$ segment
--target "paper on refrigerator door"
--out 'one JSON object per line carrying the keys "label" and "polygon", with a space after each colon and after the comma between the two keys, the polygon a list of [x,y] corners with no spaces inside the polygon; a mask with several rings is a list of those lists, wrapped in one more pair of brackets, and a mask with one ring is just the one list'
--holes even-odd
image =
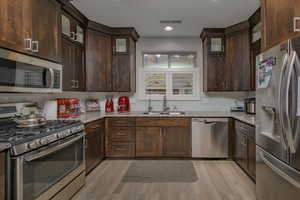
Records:
{"label": "paper on refrigerator door", "polygon": [[297,83],[298,81],[297,92],[297,117],[300,117],[300,78],[298,75],[298,79]]}

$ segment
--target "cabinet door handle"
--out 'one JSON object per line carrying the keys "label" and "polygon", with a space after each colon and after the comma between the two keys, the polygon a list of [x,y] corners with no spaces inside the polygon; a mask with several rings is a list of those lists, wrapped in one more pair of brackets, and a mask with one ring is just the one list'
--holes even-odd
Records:
{"label": "cabinet door handle", "polygon": [[72,86],[70,87],[75,88],[75,80],[71,80],[72,84]]}
{"label": "cabinet door handle", "polygon": [[294,32],[300,32],[300,28],[297,28],[297,22],[299,22],[300,21],[300,17],[294,17]]}
{"label": "cabinet door handle", "polygon": [[76,85],[77,90],[79,87],[79,81],[77,80],[75,81]]}
{"label": "cabinet door handle", "polygon": [[120,136],[125,136],[126,134],[127,133],[118,132],[117,135]]}
{"label": "cabinet door handle", "polygon": [[32,51],[32,39],[30,38],[28,38],[24,40],[25,44],[25,50]]}
{"label": "cabinet door handle", "polygon": [[35,53],[39,52],[39,42],[37,41],[32,41],[32,52],[36,52]]}

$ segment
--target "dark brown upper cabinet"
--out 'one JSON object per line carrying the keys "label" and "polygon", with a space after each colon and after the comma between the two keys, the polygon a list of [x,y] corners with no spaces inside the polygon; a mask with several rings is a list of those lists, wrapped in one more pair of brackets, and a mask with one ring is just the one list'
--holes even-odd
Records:
{"label": "dark brown upper cabinet", "polygon": [[255,91],[256,89],[256,71],[257,57],[260,53],[261,55],[261,8],[260,8],[256,10],[256,11],[249,19],[250,33],[251,37],[250,38],[250,63],[251,67],[250,68],[251,72],[250,81],[250,89],[251,91]]}
{"label": "dark brown upper cabinet", "polygon": [[112,38],[113,52],[113,61],[112,68],[113,76],[112,83],[113,91],[116,92],[135,92],[136,90],[136,60],[135,62],[136,54],[136,45],[134,40],[130,37],[123,37],[117,36]]}
{"label": "dark brown upper cabinet", "polygon": [[54,0],[29,0],[25,1],[19,0],[14,1],[8,0],[2,0],[0,3],[0,47],[6,48],[38,57],[57,62],[61,62],[61,51],[60,28],[60,5]]}
{"label": "dark brown upper cabinet", "polygon": [[79,45],[73,43],[69,40],[63,37],[62,40],[62,57],[63,63],[62,61],[63,67],[63,90],[66,91],[85,91],[85,52],[83,47]]}
{"label": "dark brown upper cabinet", "polygon": [[204,78],[204,92],[223,91],[250,91],[250,79],[251,75],[250,62],[250,44],[249,23],[247,21],[236,25],[234,25],[225,29],[220,28],[204,29],[201,35],[201,38],[203,42]]}
{"label": "dark brown upper cabinet", "polygon": [[[61,17],[61,28],[62,46],[63,80],[63,91],[85,91],[86,87],[85,59],[84,37],[85,33],[85,28],[77,19],[66,12],[62,12]],[[80,30],[78,33],[77,29]]]}
{"label": "dark brown upper cabinet", "polygon": [[236,25],[226,28],[226,68],[231,76],[230,81],[226,83],[226,87],[231,91],[250,91],[250,79],[251,75],[250,64],[250,40],[249,25],[248,21],[245,21]]}
{"label": "dark brown upper cabinet", "polygon": [[61,19],[62,33],[64,37],[72,41],[81,45],[84,45],[85,35],[85,29],[83,25],[73,17],[68,14],[65,11],[63,14],[62,12]]}
{"label": "dark brown upper cabinet", "polygon": [[203,79],[204,92],[219,91],[227,91],[226,84],[230,79],[226,77],[227,73],[225,62],[225,29],[221,28],[205,28],[201,34],[201,38],[203,42],[203,60],[204,64]]}
{"label": "dark brown upper cabinet", "polygon": [[97,92],[112,92],[112,59],[111,36],[108,34],[102,33],[96,30],[88,29],[86,39],[86,85],[88,91]]}
{"label": "dark brown upper cabinet", "polygon": [[262,50],[266,50],[292,37],[296,36],[300,34],[300,0],[261,0],[262,12],[261,11],[262,23]]}

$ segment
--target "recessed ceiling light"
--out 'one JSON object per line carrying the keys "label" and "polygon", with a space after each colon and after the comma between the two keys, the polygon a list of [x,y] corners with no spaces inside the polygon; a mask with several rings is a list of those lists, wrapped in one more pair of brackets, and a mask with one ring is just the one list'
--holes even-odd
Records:
{"label": "recessed ceiling light", "polygon": [[174,29],[174,28],[170,26],[166,26],[165,28],[164,26],[164,30],[168,32],[175,30]]}

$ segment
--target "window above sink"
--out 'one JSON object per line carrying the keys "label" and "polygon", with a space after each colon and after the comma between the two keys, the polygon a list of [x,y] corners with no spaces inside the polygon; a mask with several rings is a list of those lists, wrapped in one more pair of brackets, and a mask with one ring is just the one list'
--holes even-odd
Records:
{"label": "window above sink", "polygon": [[148,99],[157,100],[161,100],[165,94],[169,100],[200,100],[200,90],[199,86],[200,72],[200,68],[196,64],[196,60],[197,54],[194,52],[145,52],[142,54],[143,60],[143,67],[140,71],[139,79],[140,85],[139,95],[140,99],[144,100]]}

